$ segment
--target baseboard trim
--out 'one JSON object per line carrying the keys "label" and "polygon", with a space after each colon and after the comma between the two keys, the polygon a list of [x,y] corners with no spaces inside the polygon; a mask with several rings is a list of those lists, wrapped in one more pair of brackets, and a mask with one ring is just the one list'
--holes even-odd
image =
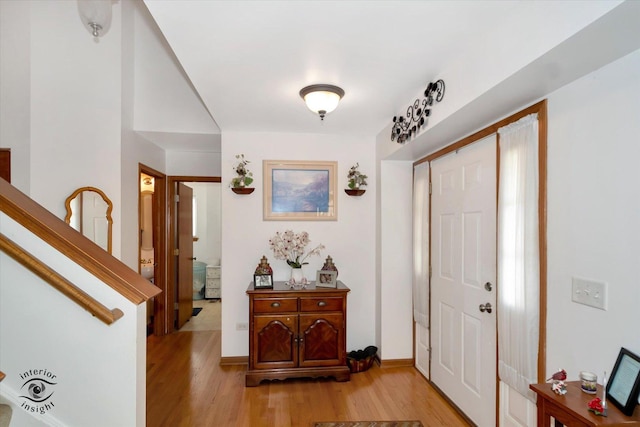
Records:
{"label": "baseboard trim", "polygon": [[219,365],[222,366],[245,365],[248,365],[248,356],[237,356],[235,357],[221,357]]}
{"label": "baseboard trim", "polygon": [[[414,367],[414,359],[391,359],[381,360],[377,354],[374,361],[381,367],[384,368],[409,367]],[[232,357],[222,357],[221,356],[219,366],[248,365],[248,356],[236,356]]]}
{"label": "baseboard trim", "polygon": [[414,358],[408,359],[390,359],[380,360],[378,357],[378,363],[381,368],[386,368],[409,367],[414,367]]}

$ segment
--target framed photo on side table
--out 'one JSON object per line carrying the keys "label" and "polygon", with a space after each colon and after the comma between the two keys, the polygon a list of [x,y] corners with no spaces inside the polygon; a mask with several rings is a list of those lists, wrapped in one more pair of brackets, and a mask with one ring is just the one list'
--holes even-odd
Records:
{"label": "framed photo on side table", "polygon": [[337,288],[337,272],[330,270],[318,270],[317,273],[316,283],[316,287],[320,287]]}
{"label": "framed photo on side table", "polygon": [[625,415],[630,416],[633,414],[635,408],[638,403],[638,396],[640,389],[640,357],[624,348],[621,349],[606,387],[607,400],[611,402],[622,411]]}
{"label": "framed photo on side table", "polygon": [[254,274],[254,289],[273,289],[273,278],[272,274]]}

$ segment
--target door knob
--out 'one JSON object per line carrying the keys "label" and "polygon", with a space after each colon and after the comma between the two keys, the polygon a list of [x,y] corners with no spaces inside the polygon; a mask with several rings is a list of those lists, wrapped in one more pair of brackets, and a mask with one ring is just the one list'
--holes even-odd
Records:
{"label": "door knob", "polygon": [[491,313],[492,311],[492,307],[490,303],[485,303],[487,304],[480,304],[479,306],[479,310],[480,312],[484,312]]}
{"label": "door knob", "polygon": [[192,257],[188,259],[193,260],[194,260],[194,261],[198,258],[194,257]]}
{"label": "door knob", "polygon": [[486,282],[484,286],[485,290],[489,292],[492,290],[492,284],[490,282]]}

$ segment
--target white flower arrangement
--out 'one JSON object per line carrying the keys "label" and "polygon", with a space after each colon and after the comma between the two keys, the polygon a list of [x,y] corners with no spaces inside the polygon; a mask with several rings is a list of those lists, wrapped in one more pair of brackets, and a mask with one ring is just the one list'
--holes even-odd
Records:
{"label": "white flower arrangement", "polygon": [[309,263],[304,261],[311,255],[319,255],[321,250],[325,249],[324,245],[320,244],[310,251],[305,254],[305,248],[310,242],[309,236],[307,232],[295,233],[291,230],[287,230],[284,232],[276,232],[275,236],[269,240],[270,249],[272,250],[276,259],[286,260],[287,264],[293,268],[300,268]]}

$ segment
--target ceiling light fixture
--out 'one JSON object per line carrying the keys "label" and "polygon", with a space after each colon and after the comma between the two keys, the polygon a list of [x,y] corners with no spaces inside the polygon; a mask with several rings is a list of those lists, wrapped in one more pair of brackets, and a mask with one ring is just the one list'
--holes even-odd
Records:
{"label": "ceiling light fixture", "polygon": [[299,93],[304,100],[309,109],[320,116],[321,120],[324,120],[325,115],[336,109],[340,100],[345,94],[344,90],[337,86],[325,84],[316,84],[302,88]]}
{"label": "ceiling light fixture", "polygon": [[83,24],[92,35],[96,38],[104,36],[110,27],[112,15],[111,0],[78,0],[78,10]]}
{"label": "ceiling light fixture", "polygon": [[430,116],[430,108],[433,104],[434,98],[438,103],[443,99],[445,91],[445,82],[441,79],[434,83],[430,82],[427,87],[424,93],[425,98],[421,101],[418,99],[411,105],[407,108],[406,118],[402,116],[394,116],[393,119],[394,124],[392,128],[391,137],[391,141],[397,140],[397,143],[402,144],[412,137],[416,135],[418,131],[426,122],[426,118]]}

